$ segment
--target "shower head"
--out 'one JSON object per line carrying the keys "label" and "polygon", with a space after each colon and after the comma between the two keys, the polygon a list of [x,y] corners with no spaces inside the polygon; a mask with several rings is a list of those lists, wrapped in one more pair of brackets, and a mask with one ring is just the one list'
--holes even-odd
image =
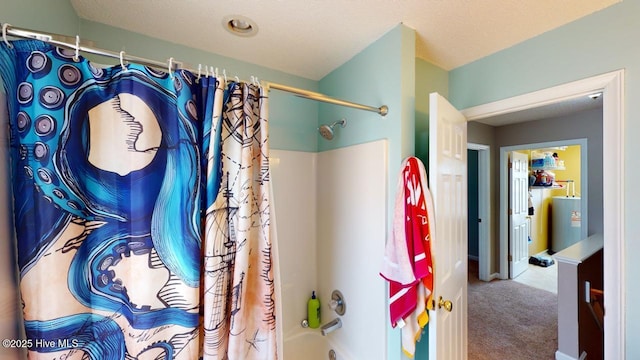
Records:
{"label": "shower head", "polygon": [[325,124],[321,125],[318,129],[319,132],[322,137],[328,140],[332,140],[334,135],[333,129],[335,125],[340,124],[343,129],[346,125],[346,118],[345,120],[344,118],[340,120],[335,122],[330,125]]}

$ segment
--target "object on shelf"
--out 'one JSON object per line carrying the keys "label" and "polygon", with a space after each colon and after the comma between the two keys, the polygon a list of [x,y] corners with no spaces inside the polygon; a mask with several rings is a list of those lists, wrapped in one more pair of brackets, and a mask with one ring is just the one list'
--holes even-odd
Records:
{"label": "object on shelf", "polygon": [[552,152],[554,153],[548,151],[543,153],[535,151],[531,153],[531,168],[535,170],[564,170],[565,168],[564,160],[560,160],[557,152]]}
{"label": "object on shelf", "polygon": [[555,174],[552,172],[545,170],[535,170],[534,176],[536,178],[533,184],[533,186],[551,186],[554,184],[555,178]]}
{"label": "object on shelf", "polygon": [[531,153],[532,159],[532,161],[531,166],[534,168],[540,168],[544,167],[544,155],[536,152],[535,151]]}
{"label": "object on shelf", "polygon": [[557,153],[554,153],[553,156],[550,152],[546,152],[548,153],[545,153],[544,162],[543,160],[544,165],[543,166],[547,168],[554,168],[556,167],[556,163]]}

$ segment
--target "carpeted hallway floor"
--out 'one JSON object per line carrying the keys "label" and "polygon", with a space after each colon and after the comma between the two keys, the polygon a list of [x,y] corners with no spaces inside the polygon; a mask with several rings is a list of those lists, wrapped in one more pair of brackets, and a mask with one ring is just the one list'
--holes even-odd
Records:
{"label": "carpeted hallway floor", "polygon": [[477,272],[469,271],[468,300],[468,360],[527,360],[531,359],[550,360],[554,359],[557,348],[557,297],[554,293],[532,287],[510,280],[496,280],[489,282],[483,282],[478,279]]}

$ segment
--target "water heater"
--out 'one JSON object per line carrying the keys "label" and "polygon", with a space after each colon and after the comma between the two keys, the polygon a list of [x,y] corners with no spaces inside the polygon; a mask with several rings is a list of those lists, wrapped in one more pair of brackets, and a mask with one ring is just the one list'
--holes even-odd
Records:
{"label": "water heater", "polygon": [[551,247],[551,253],[558,252],[568,247],[581,240],[581,197],[576,197],[556,196],[552,198]]}

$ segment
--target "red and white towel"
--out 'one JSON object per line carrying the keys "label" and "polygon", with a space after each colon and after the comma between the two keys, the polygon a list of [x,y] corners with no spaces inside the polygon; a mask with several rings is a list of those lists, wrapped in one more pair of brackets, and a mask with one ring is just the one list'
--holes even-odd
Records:
{"label": "red and white towel", "polygon": [[431,243],[435,225],[433,203],[427,180],[425,167],[417,157],[409,157],[403,161],[397,184],[393,228],[393,232],[386,246],[381,276],[389,282],[389,301],[391,326],[402,328],[402,346],[404,354],[412,358],[415,352],[415,342],[420,338],[421,330],[428,321],[428,312],[431,308],[431,296],[433,292],[433,267],[431,255]]}

